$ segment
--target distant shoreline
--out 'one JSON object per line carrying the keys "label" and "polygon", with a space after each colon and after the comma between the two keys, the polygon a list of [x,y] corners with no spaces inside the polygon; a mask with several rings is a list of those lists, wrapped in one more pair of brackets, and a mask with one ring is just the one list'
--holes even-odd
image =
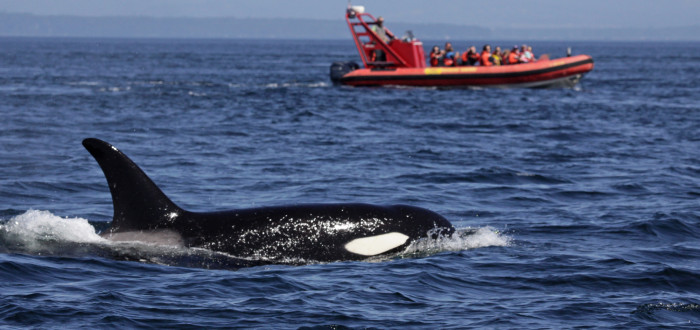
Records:
{"label": "distant shoreline", "polygon": [[[337,40],[347,40],[351,38],[346,23],[342,20],[287,19],[219,18],[190,18],[120,17],[46,16],[18,13],[0,13],[0,37],[47,37],[114,38],[211,39],[250,39]],[[415,36],[422,40],[494,40],[543,41],[700,41],[700,25],[660,28],[521,28],[514,29],[492,28],[454,24],[417,24],[397,22],[389,22],[389,26],[399,37],[407,30],[412,30]]]}

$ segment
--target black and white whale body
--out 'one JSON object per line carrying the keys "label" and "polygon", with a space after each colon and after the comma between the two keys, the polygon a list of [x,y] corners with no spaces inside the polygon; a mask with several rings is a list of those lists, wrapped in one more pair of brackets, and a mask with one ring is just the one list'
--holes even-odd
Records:
{"label": "black and white whale body", "polygon": [[399,252],[417,239],[451,235],[456,231],[447,219],[431,211],[413,206],[399,205],[384,206],[365,204],[308,204],[244,209],[204,213],[186,211],[174,204],[135,163],[113,146],[101,140],[91,138],[83,140],[83,144],[100,165],[107,180],[113,200],[114,212],[111,228],[102,234],[105,238],[121,241],[143,241],[203,248],[232,255],[237,257],[261,259],[271,263],[295,263],[317,261],[361,260],[374,256]]}

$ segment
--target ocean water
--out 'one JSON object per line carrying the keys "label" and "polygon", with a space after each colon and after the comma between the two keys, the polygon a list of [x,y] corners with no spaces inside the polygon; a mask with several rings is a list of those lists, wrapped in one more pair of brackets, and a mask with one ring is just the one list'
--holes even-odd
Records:
{"label": "ocean water", "polygon": [[[330,62],[358,60],[352,41],[157,40],[1,38],[0,47],[0,327],[76,328],[80,327],[431,328],[568,328],[572,327],[669,328],[700,327],[700,43],[533,42],[535,53],[564,54],[566,47],[594,57],[596,67],[575,89],[477,89],[351,88],[332,86],[328,76]],[[188,210],[205,211],[303,203],[355,202],[416,205],[440,213],[469,236],[418,245],[390,258],[370,261],[231,267],[212,251],[106,241],[97,234],[109,227],[113,207],[104,175],[80,142],[89,136],[107,140],[132,158],[171,199]],[[453,42],[460,50],[470,45],[466,42]],[[490,42],[507,47],[513,42]]]}

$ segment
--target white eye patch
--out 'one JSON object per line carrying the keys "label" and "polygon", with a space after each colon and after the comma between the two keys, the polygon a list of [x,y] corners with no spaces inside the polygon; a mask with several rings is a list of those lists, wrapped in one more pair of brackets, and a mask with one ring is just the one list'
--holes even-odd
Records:
{"label": "white eye patch", "polygon": [[364,256],[372,256],[380,254],[402,245],[408,240],[409,236],[396,232],[392,232],[390,233],[366,237],[355,239],[349,242],[344,246],[347,251]]}

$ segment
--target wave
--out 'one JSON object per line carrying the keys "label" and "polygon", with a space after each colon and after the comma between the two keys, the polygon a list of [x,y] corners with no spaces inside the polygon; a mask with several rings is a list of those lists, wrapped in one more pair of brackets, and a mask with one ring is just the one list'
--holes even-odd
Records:
{"label": "wave", "polygon": [[569,180],[555,175],[545,175],[520,171],[499,167],[491,167],[489,168],[482,168],[475,170],[466,172],[452,172],[454,173],[434,171],[424,173],[410,174],[403,174],[396,177],[396,179],[411,183],[431,182],[435,183],[444,184],[459,182],[506,185],[538,185],[543,184],[554,185],[571,183]]}
{"label": "wave", "polygon": [[264,85],[265,88],[270,89],[284,88],[297,87],[307,87],[311,88],[328,87],[330,86],[330,84],[326,82],[322,81],[321,82],[303,83],[299,82],[287,83],[269,83]]}
{"label": "wave", "polygon": [[112,86],[108,87],[103,87],[98,89],[97,91],[103,93],[119,93],[131,91],[131,86]]}
{"label": "wave", "polygon": [[700,304],[693,302],[660,302],[656,303],[649,303],[640,305],[631,313],[651,325],[657,328],[660,323],[671,327],[692,327],[700,322]]}
{"label": "wave", "polygon": [[87,80],[89,81],[81,80],[80,81],[72,82],[68,82],[67,85],[72,86],[98,86],[102,84],[102,82],[98,81],[93,81]]}
{"label": "wave", "polygon": [[0,95],[3,94],[14,96],[50,96],[73,95],[89,95],[93,93],[89,86],[79,85],[74,85],[64,86],[58,85],[34,86],[36,85],[29,86],[19,84],[21,85],[8,85],[0,86]]}

